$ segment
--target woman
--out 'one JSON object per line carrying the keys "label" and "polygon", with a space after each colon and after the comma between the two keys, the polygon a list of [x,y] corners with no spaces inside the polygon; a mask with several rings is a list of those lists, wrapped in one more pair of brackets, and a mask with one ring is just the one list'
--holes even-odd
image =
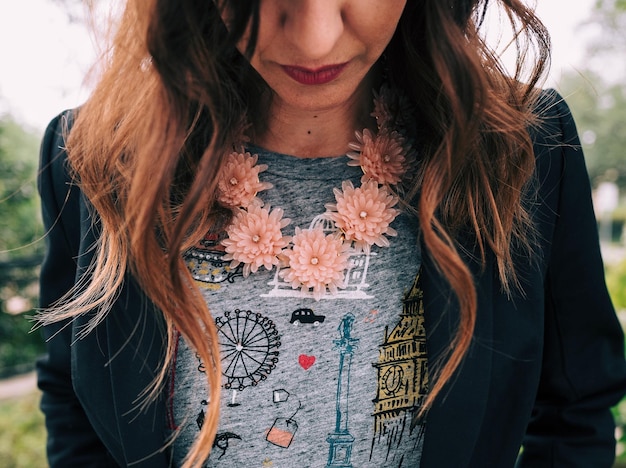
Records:
{"label": "woman", "polygon": [[608,408],[619,401],[626,384],[622,334],[605,288],[587,176],[570,111],[557,94],[534,89],[548,57],[548,35],[529,9],[517,0],[499,1],[519,33],[519,65],[533,47],[538,58],[525,81],[507,78],[478,33],[487,3],[479,0],[267,0],[251,2],[129,1],[120,23],[105,72],[89,101],[80,110],[63,114],[51,123],[43,143],[40,185],[49,246],[41,277],[41,298],[49,355],[39,363],[39,382],[49,435],[48,450],[51,466],[512,466],[518,457],[522,466],[611,466],[614,454],[613,422]]}

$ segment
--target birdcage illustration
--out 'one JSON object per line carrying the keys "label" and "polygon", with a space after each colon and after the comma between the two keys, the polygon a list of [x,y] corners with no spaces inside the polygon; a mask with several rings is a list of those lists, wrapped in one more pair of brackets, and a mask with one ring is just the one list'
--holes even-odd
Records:
{"label": "birdcage illustration", "polygon": [[[349,251],[348,265],[344,273],[344,287],[339,290],[336,294],[332,294],[327,291],[321,299],[369,299],[373,297],[366,292],[370,285],[367,282],[367,273],[369,266],[371,257],[376,256],[375,252],[366,253],[358,251],[351,247]],[[267,284],[273,288],[261,297],[315,297],[312,291],[304,292],[299,289],[293,289],[290,283],[285,282],[279,275],[279,269],[277,269],[272,280]],[[325,234],[337,233],[337,229],[329,213],[324,213],[315,217],[310,224],[309,229],[321,228]]]}

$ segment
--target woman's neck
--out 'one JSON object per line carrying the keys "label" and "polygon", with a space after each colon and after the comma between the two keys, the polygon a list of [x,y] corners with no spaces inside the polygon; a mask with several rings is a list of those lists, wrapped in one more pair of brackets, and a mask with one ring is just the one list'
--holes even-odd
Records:
{"label": "woman's neck", "polygon": [[282,102],[276,97],[273,101],[268,114],[264,132],[255,135],[253,143],[268,150],[303,158],[316,157],[326,157],[343,155],[349,150],[348,143],[354,139],[354,131],[373,124],[369,115],[371,111],[371,89],[357,91],[353,97],[343,105],[331,108],[307,109],[299,109],[291,107]]}

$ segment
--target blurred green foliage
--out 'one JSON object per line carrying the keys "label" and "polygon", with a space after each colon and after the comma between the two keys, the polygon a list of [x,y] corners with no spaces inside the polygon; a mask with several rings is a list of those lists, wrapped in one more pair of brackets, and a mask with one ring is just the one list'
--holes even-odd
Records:
{"label": "blurred green foliage", "polygon": [[44,343],[38,331],[31,332],[32,324],[24,314],[16,315],[10,315],[3,312],[0,316],[0,378],[4,378],[33,370],[36,358],[44,353]]}
{"label": "blurred green foliage", "polygon": [[[626,55],[626,0],[596,0],[589,23],[596,23],[601,26],[601,33],[590,44],[588,48],[588,55],[603,54],[613,54],[617,53],[623,57]],[[619,60],[619,57],[612,57]]]}
{"label": "blurred green foliage", "polygon": [[626,192],[626,84],[607,84],[598,75],[591,71],[585,71],[578,74],[569,74],[564,76],[559,85],[559,89],[567,101],[575,118],[581,139],[590,176],[595,185],[603,181],[609,181],[617,183],[621,191]]}
{"label": "blurred green foliage", "polygon": [[36,357],[44,351],[43,343],[38,333],[29,333],[32,325],[24,314],[16,315],[21,312],[28,313],[37,302],[38,290],[37,282],[38,268],[44,251],[43,230],[40,214],[40,207],[36,184],[36,175],[38,163],[38,150],[40,137],[32,132],[27,131],[8,117],[0,117],[0,299],[3,304],[0,313],[0,378],[33,369]]}
{"label": "blurred green foliage", "polygon": [[0,401],[0,466],[4,468],[37,468],[47,466],[45,455],[45,444],[46,434],[43,415],[38,408],[40,397],[40,392],[33,392],[21,397]]}
{"label": "blurred green foliage", "polygon": [[[606,273],[607,285],[615,306],[618,312],[623,327],[626,327],[626,260],[614,265],[607,266]],[[617,428],[616,432],[617,444],[617,462],[615,467],[626,467],[626,396],[613,410]]]}
{"label": "blurred green foliage", "polygon": [[36,173],[38,162],[39,137],[33,133],[26,131],[9,117],[0,118],[0,260],[7,260],[13,258],[21,258],[25,256],[43,252],[43,242],[36,242],[42,235],[42,226],[36,186]]}
{"label": "blurred green foliage", "polygon": [[607,269],[606,279],[609,290],[615,306],[618,311],[626,311],[626,261],[623,261]]}
{"label": "blurred green foliage", "polygon": [[583,32],[593,32],[585,47],[583,65],[577,71],[565,74],[561,80],[558,87],[570,106],[577,123],[590,173],[594,186],[603,181],[616,182],[622,193],[626,193],[626,0],[596,0],[589,19],[579,26]]}

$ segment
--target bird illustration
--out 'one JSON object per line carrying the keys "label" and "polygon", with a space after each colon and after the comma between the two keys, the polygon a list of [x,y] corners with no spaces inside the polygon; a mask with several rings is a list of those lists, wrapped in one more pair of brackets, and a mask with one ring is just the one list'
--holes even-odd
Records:
{"label": "bird illustration", "polygon": [[224,432],[222,433],[218,433],[215,438],[212,447],[215,448],[219,448],[222,452],[218,459],[221,459],[225,454],[229,446],[230,439],[236,439],[241,440],[240,436],[234,433],[230,432]]}

